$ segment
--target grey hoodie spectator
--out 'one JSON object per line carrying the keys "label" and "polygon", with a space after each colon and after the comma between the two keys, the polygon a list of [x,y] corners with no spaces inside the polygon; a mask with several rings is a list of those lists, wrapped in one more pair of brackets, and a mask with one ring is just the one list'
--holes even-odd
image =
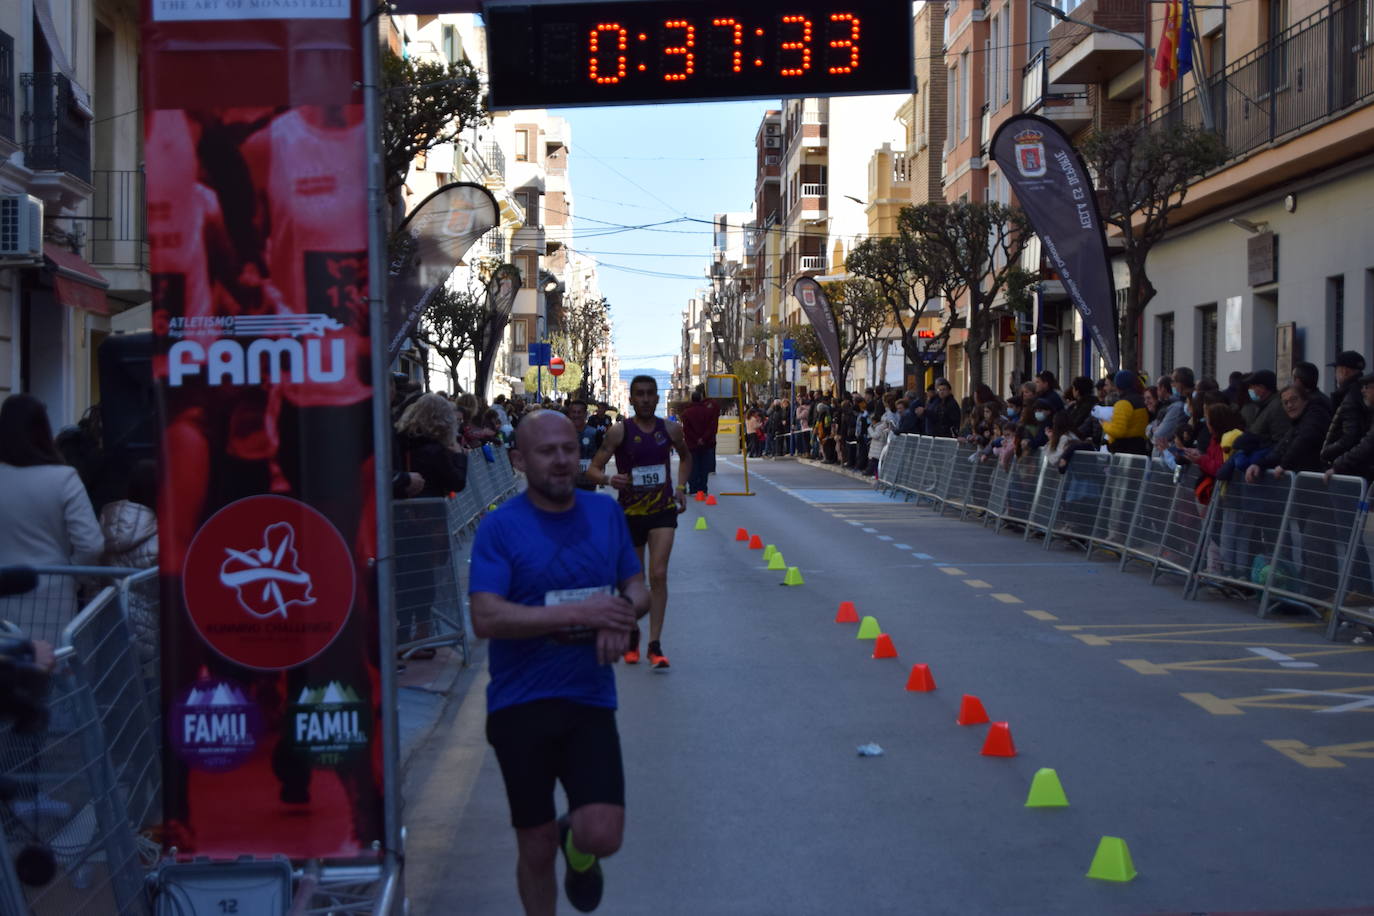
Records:
{"label": "grey hoodie spectator", "polygon": [[1172,387],[1175,395],[1168,403],[1154,430],[1154,439],[1156,444],[1163,443],[1163,448],[1168,448],[1186,424],[1185,405],[1192,396],[1195,388],[1195,376],[1190,367],[1179,367],[1174,370],[1172,377]]}

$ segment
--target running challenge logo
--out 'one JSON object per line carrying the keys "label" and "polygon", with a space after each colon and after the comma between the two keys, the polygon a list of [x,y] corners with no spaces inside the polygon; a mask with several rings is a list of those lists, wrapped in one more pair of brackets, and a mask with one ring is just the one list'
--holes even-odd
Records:
{"label": "running challenge logo", "polygon": [[174,340],[168,351],[168,386],[175,388],[202,377],[208,386],[293,382],[337,383],[344,379],[348,368],[346,340],[339,336],[327,336],[332,332],[344,330],[344,325],[325,313],[293,315],[228,316],[171,318],[166,335]]}
{"label": "running challenge logo", "polygon": [[303,664],[323,651],[339,633],[350,614],[354,596],[356,573],[347,544],[329,521],[307,504],[278,495],[258,495],[239,500],[216,513],[197,533],[190,546],[183,571],[183,590],[187,611],[198,632],[212,648],[231,661],[256,669],[279,670]]}

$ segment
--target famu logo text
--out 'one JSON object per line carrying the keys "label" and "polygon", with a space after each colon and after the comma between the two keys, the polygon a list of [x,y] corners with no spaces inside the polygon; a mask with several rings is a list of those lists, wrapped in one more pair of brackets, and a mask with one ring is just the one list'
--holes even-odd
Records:
{"label": "famu logo text", "polygon": [[297,750],[307,753],[326,762],[367,746],[369,739],[366,728],[365,707],[353,689],[335,681],[322,688],[305,687],[289,711],[292,742]]}
{"label": "famu logo text", "polygon": [[[341,337],[326,338],[327,332],[341,330],[343,325],[326,315],[315,313],[299,315],[273,315],[173,318],[170,323],[167,336],[177,339],[168,350],[168,385],[180,388],[187,380],[202,377],[209,386],[291,382],[335,383],[344,379],[347,369],[346,343]],[[253,338],[247,344],[236,338]]]}
{"label": "famu logo text", "polygon": [[257,749],[262,726],[260,711],[246,697],[241,687],[230,681],[213,681],[204,670],[180,703],[174,704],[171,720],[172,741],[178,755],[193,769],[214,772],[222,772],[238,768]]}

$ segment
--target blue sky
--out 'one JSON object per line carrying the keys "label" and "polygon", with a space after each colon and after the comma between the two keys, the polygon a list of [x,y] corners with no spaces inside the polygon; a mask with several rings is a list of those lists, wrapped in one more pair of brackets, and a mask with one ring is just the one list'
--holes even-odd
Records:
{"label": "blue sky", "polygon": [[[680,311],[702,284],[711,253],[711,221],[714,213],[752,210],[755,179],[754,138],[765,110],[781,108],[779,100],[743,102],[549,110],[570,122],[573,137],[569,163],[576,214],[574,247],[598,260],[601,292],[610,301],[622,368],[651,367],[670,370],[680,342]],[[675,221],[669,225],[627,231],[620,227]],[[687,277],[645,275],[634,271]]]}

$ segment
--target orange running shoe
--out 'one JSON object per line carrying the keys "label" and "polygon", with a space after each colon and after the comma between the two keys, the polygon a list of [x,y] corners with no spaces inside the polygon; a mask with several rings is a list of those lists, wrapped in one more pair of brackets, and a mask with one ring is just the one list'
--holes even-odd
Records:
{"label": "orange running shoe", "polygon": [[658,641],[650,643],[648,647],[648,659],[652,669],[656,671],[664,671],[670,668],[670,664],[667,658],[661,651],[661,647]]}
{"label": "orange running shoe", "polygon": [[640,659],[639,644],[640,633],[637,627],[632,631],[629,649],[624,654],[623,658],[626,663],[631,665],[639,663]]}

